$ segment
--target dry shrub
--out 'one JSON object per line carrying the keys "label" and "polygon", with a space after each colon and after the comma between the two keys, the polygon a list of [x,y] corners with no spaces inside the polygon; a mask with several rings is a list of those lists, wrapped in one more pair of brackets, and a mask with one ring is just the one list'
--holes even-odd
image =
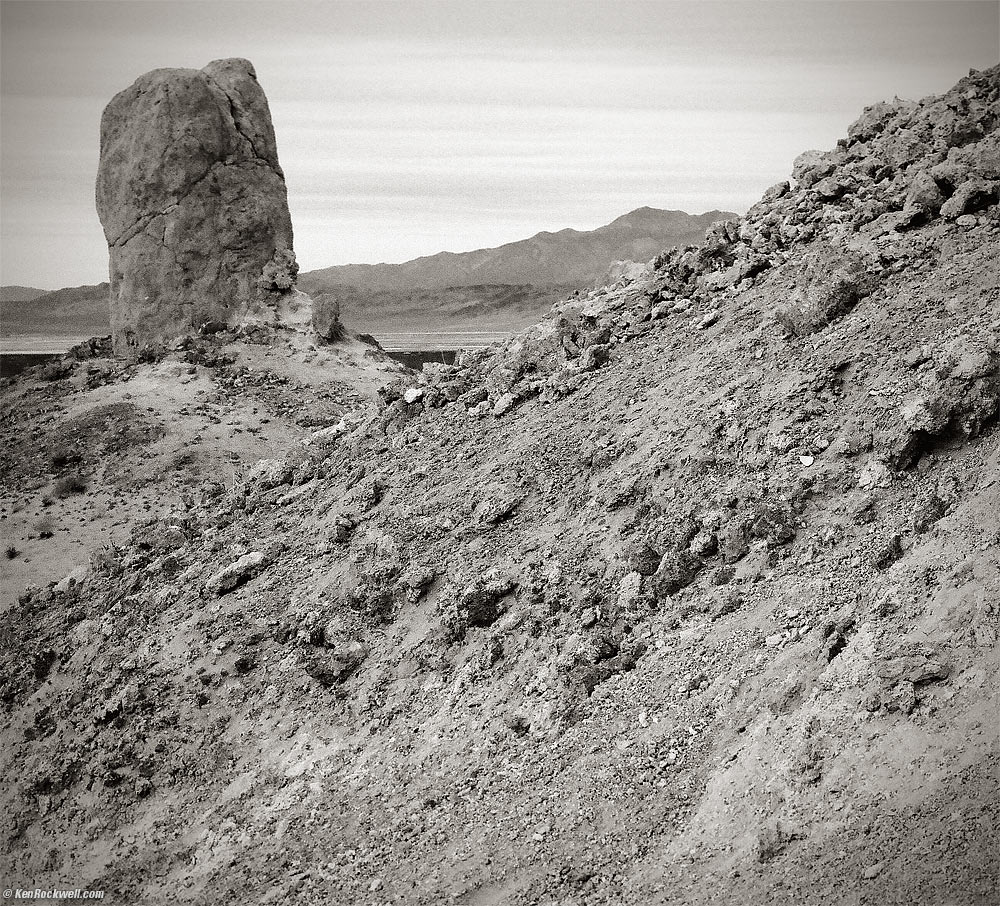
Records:
{"label": "dry shrub", "polygon": [[53,490],[54,494],[60,498],[65,498],[73,494],[84,493],[87,488],[84,478],[78,473],[71,473],[60,478],[56,481]]}

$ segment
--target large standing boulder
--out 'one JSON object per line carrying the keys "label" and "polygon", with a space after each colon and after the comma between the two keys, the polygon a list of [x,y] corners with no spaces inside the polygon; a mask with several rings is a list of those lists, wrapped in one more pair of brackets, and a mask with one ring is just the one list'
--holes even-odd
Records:
{"label": "large standing boulder", "polygon": [[331,293],[323,293],[314,297],[312,301],[311,324],[313,330],[323,342],[332,343],[342,338],[345,333],[343,325],[340,319],[340,307],[338,299]]}
{"label": "large standing boulder", "polygon": [[100,161],[96,189],[97,208],[109,246],[111,323],[116,351],[122,354],[183,334],[207,321],[232,322],[275,305],[279,297],[293,286],[297,271],[284,177],[278,162],[275,137],[268,104],[251,63],[243,58],[214,61],[201,70],[160,69],[147,73],[110,101],[102,116]]}

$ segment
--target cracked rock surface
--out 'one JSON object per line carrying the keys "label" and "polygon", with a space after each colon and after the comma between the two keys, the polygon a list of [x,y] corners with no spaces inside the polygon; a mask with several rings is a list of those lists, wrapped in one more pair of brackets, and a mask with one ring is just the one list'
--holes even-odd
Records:
{"label": "cracked rock surface", "polygon": [[109,246],[112,328],[116,351],[125,354],[186,332],[206,321],[233,322],[275,301],[285,282],[275,272],[294,269],[291,226],[284,177],[278,162],[275,138],[267,100],[249,60],[216,60],[200,70],[163,68],[148,73],[110,100],[101,122],[101,151],[96,190],[97,208]]}

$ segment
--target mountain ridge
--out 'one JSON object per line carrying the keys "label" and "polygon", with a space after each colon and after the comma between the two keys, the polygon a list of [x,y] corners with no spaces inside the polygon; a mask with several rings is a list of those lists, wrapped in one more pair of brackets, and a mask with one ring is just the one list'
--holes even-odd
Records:
{"label": "mountain ridge", "polygon": [[648,260],[665,248],[676,245],[698,244],[710,223],[738,216],[732,213],[715,210],[697,214],[644,206],[621,215],[605,225],[585,231],[568,227],[556,232],[540,231],[530,237],[497,246],[460,252],[444,251],[398,263],[336,265],[299,274],[299,286],[308,293],[334,290],[344,284],[368,290],[393,290],[442,288],[467,285],[525,284],[540,285],[587,285],[603,273],[612,262],[623,259]]}
{"label": "mountain ridge", "polygon": [[105,283],[67,287],[52,291],[44,291],[35,297],[9,300],[2,297],[2,336],[34,334],[68,335],[103,334],[110,330],[109,284]]}
{"label": "mountain ridge", "polygon": [[0,303],[9,303],[27,301],[34,299],[46,294],[48,290],[38,289],[40,288],[20,285],[4,285],[0,287]]}

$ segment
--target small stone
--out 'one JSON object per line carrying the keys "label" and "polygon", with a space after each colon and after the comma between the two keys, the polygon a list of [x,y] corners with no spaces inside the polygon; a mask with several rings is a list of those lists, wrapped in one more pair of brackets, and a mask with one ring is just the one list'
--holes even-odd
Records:
{"label": "small stone", "polygon": [[581,371],[593,371],[605,365],[609,361],[610,355],[610,346],[607,344],[595,344],[584,349],[580,357],[578,366]]}
{"label": "small stone", "polygon": [[945,199],[936,181],[929,172],[921,172],[915,178],[911,184],[906,197],[905,207],[917,212],[925,217],[932,216],[938,212]]}
{"label": "small stone", "polygon": [[485,627],[491,625],[499,618],[503,609],[501,605],[502,600],[514,590],[515,584],[511,578],[504,576],[485,576],[463,589],[460,595],[457,606],[460,614],[470,626]]}
{"label": "small stone", "polygon": [[490,524],[496,524],[503,521],[513,515],[526,495],[516,487],[510,486],[497,486],[484,496],[476,508],[476,514],[480,522]]}
{"label": "small stone", "polygon": [[925,362],[930,358],[926,347],[919,345],[915,345],[904,354],[903,359],[906,365],[911,369],[915,369]]}
{"label": "small stone", "polygon": [[705,314],[697,323],[697,329],[703,330],[715,324],[720,319],[720,311],[716,309]]}
{"label": "small stone", "polygon": [[748,553],[749,549],[747,538],[747,530],[744,524],[738,520],[733,520],[725,524],[718,533],[719,552],[726,564],[732,564],[738,562]]}
{"label": "small stone", "polygon": [[972,178],[959,185],[953,194],[941,207],[941,214],[944,218],[957,220],[964,215],[971,215],[973,211],[983,208],[996,201],[998,194],[997,183],[976,178]]}
{"label": "small stone", "polygon": [[819,180],[812,186],[813,190],[821,200],[832,201],[838,199],[848,192],[852,186],[851,182],[843,178],[835,176],[829,176]]}
{"label": "small stone", "polygon": [[884,463],[877,459],[871,459],[862,469],[858,477],[858,486],[863,489],[878,487],[883,488],[888,487],[892,484],[893,478],[892,473]]}
{"label": "small stone", "polygon": [[344,328],[340,320],[340,307],[338,299],[332,293],[320,293],[313,298],[311,318],[311,325],[313,330],[323,342],[332,343],[344,337]]}
{"label": "small stone", "polygon": [[955,221],[956,225],[964,229],[970,229],[974,227],[978,224],[978,220],[976,216],[971,214],[962,214]]}
{"label": "small stone", "polygon": [[625,611],[636,611],[646,598],[643,589],[643,576],[635,570],[628,573],[623,577],[618,586],[617,603]]}
{"label": "small stone", "polygon": [[727,615],[735,612],[742,608],[745,602],[743,597],[739,593],[726,589],[719,589],[713,597],[709,610],[710,619],[714,621],[722,618]]}
{"label": "small stone", "polygon": [[407,405],[412,404],[421,399],[424,394],[424,388],[408,388],[403,395],[403,400]]}
{"label": "small stone", "polygon": [[691,541],[689,547],[690,552],[696,556],[702,558],[714,556],[718,550],[718,539],[715,532],[702,528],[694,537]]}
{"label": "small stone", "polygon": [[334,519],[329,532],[329,539],[332,543],[341,544],[348,540],[355,526],[354,520],[346,516],[339,516]]}
{"label": "small stone", "polygon": [[792,514],[786,507],[776,503],[766,502],[757,506],[756,517],[751,527],[750,532],[755,538],[766,539],[770,548],[785,544],[793,540],[796,534],[795,524]]}
{"label": "small stone", "polygon": [[243,556],[211,577],[207,583],[207,588],[220,596],[232,590],[249,580],[267,565],[267,559],[262,552],[254,551]]}
{"label": "small stone", "polygon": [[323,686],[329,688],[344,682],[358,670],[369,654],[368,647],[358,640],[352,640],[348,644],[333,651],[326,649],[310,649],[300,654],[306,673]]}
{"label": "small stone", "polygon": [[711,581],[713,585],[720,586],[728,584],[735,577],[735,569],[731,566],[720,566],[712,572]]}
{"label": "small stone", "polygon": [[665,554],[661,560],[656,572],[652,578],[652,586],[657,596],[661,598],[673,594],[691,583],[694,579],[702,565],[701,561],[687,551],[672,551]]}
{"label": "small stone", "polygon": [[765,638],[765,645],[769,648],[774,648],[780,646],[784,640],[784,635],[779,633],[777,634],[770,635]]}
{"label": "small stone", "polygon": [[787,180],[775,184],[769,187],[764,193],[761,200],[766,203],[774,202],[789,193],[790,186]]}
{"label": "small stone", "polygon": [[508,392],[501,395],[494,404],[492,412],[495,417],[501,417],[513,408],[517,400],[514,394]]}
{"label": "small stone", "polygon": [[628,563],[632,570],[643,576],[649,576],[655,574],[662,556],[644,540],[638,540],[631,545],[628,551],[627,558]]}
{"label": "small stone", "polygon": [[916,692],[914,683],[907,681],[903,681],[894,686],[880,696],[882,705],[889,711],[896,711],[906,714],[912,713],[917,704]]}
{"label": "small stone", "polygon": [[651,309],[650,316],[650,320],[659,320],[673,313],[673,301],[664,301],[658,303]]}

